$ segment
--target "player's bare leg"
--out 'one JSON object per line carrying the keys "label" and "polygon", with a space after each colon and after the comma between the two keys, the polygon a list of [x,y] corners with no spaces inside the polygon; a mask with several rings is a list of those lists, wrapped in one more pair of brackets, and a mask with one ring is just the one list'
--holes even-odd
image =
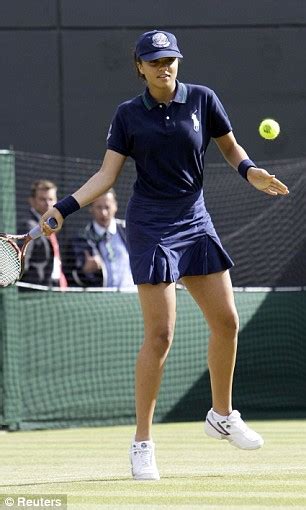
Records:
{"label": "player's bare leg", "polygon": [[157,285],[145,284],[138,286],[139,295],[144,321],[144,341],[137,358],[135,387],[137,428],[135,438],[131,445],[130,452],[130,459],[133,478],[137,480],[159,480],[159,475],[155,459],[155,446],[151,438],[151,431],[154,411],[162,377],[164,366],[173,338],[176,313],[176,307],[175,284],[161,283]]}
{"label": "player's bare leg", "polygon": [[145,284],[137,286],[144,319],[144,341],[138,355],[136,366],[136,380],[135,384],[136,398],[136,407],[137,427],[135,439],[138,441],[151,438],[151,428],[156,401],[160,385],[165,362],[168,353],[172,342],[174,332],[176,313],[176,305],[175,284],[161,283],[157,285]]}
{"label": "player's bare leg", "polygon": [[233,376],[236,358],[237,340],[239,322],[234,299],[230,277],[228,270],[223,272],[215,273],[208,275],[188,277],[183,277],[183,282],[186,287],[201,309],[208,323],[211,333],[208,352],[208,362],[210,375],[212,395],[213,409],[221,415],[227,415],[231,413],[232,409],[232,390]]}
{"label": "player's bare leg", "polygon": [[185,277],[183,282],[203,312],[209,325],[211,332],[208,354],[208,361],[211,383],[213,408],[208,412],[205,422],[205,432],[211,437],[218,439],[227,439],[229,443],[238,448],[250,450],[260,448],[264,442],[261,436],[247,426],[241,418],[239,411],[232,411],[232,387],[237,347],[238,319],[229,272],[225,271],[205,276]]}

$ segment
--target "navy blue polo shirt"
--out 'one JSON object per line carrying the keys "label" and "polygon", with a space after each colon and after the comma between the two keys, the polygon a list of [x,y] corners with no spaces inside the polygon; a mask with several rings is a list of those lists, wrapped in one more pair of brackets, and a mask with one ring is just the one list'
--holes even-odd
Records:
{"label": "navy blue polo shirt", "polygon": [[136,165],[137,177],[133,190],[136,194],[153,198],[175,198],[190,195],[202,189],[203,185],[204,156],[211,137],[217,138],[230,132],[232,128],[228,117],[220,101],[214,91],[204,86],[179,83],[177,80],[176,94],[168,106],[158,102],[150,95],[148,87],[143,94],[136,97],[119,105],[111,124],[107,140],[107,148],[134,159]]}

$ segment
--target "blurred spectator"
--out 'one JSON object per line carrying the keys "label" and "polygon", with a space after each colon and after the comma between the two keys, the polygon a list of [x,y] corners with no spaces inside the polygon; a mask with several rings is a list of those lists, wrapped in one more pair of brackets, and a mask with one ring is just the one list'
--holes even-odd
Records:
{"label": "blurred spectator", "polygon": [[[33,284],[37,284],[47,286],[59,286],[63,288],[67,287],[67,281],[62,271],[61,262],[61,258],[58,241],[55,233],[48,237],[43,236],[29,243],[26,253],[24,274],[21,281]],[[46,212],[57,200],[57,188],[56,184],[48,180],[37,180],[32,183],[29,201],[30,207],[29,216],[20,226],[20,232],[24,233],[30,230],[39,223],[40,216]]]}
{"label": "blurred spectator", "polygon": [[89,208],[92,218],[78,236],[72,239],[67,251],[67,264],[65,271],[71,285],[91,287],[130,287],[134,285],[131,273],[128,253],[126,245],[125,226],[125,220],[115,218],[118,207],[115,191],[111,189],[96,199]]}

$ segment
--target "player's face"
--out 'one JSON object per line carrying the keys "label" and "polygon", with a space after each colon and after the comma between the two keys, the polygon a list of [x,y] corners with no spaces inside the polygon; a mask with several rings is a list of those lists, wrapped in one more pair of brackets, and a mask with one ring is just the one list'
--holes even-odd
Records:
{"label": "player's face", "polygon": [[54,189],[42,190],[38,189],[34,197],[30,197],[30,205],[41,215],[42,215],[57,202],[57,194],[56,189],[52,188]]}
{"label": "player's face", "polygon": [[178,69],[178,59],[173,57],[167,57],[147,62],[143,61],[138,64],[139,71],[144,75],[149,87],[164,89],[166,88],[173,89],[177,75]]}
{"label": "player's face", "polygon": [[114,218],[117,211],[117,202],[112,193],[108,193],[96,199],[93,203],[90,210],[92,214],[93,220],[97,222],[101,227],[108,228],[113,217]]}

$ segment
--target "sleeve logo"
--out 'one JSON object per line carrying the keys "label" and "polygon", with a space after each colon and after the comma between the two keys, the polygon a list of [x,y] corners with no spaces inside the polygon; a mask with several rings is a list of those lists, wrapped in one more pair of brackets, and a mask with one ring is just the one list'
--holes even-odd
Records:
{"label": "sleeve logo", "polygon": [[106,140],[108,141],[110,138],[112,133],[111,132],[112,128],[112,124],[110,124],[110,125],[107,136]]}

